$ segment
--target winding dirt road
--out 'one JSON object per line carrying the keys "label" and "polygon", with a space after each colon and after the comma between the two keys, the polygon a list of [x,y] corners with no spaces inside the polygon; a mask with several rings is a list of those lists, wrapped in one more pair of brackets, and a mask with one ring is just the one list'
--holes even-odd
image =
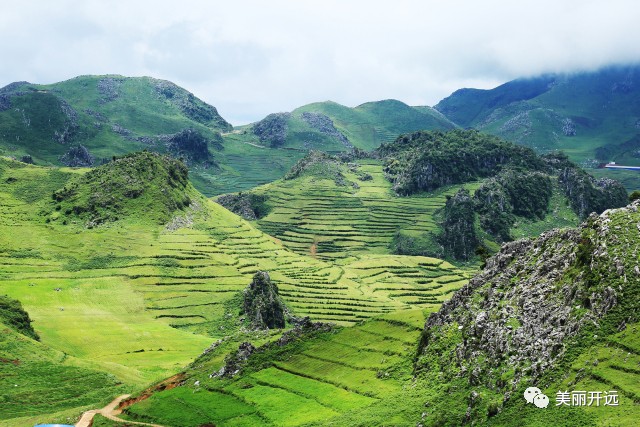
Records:
{"label": "winding dirt road", "polygon": [[101,409],[86,411],[75,425],[75,427],[91,427],[95,415],[99,414],[111,420],[122,423],[126,423],[134,425],[139,425],[157,427],[165,427],[160,425],[124,420],[117,417],[122,411],[117,408],[120,403],[121,402],[131,396],[129,395],[122,395],[113,400],[110,404]]}

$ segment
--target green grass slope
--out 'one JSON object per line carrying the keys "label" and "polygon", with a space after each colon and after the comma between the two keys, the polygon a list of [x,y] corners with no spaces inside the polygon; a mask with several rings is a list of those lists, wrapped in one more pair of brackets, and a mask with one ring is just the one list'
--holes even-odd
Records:
{"label": "green grass slope", "polygon": [[[637,155],[638,118],[640,114],[640,105],[638,96],[640,73],[638,66],[620,66],[595,71],[566,75],[551,75],[530,79],[515,80],[490,90],[462,89],[439,102],[435,108],[460,126],[475,128],[542,151],[560,149],[568,153],[574,161],[593,167],[599,163],[613,161],[625,164],[640,165],[640,159]],[[615,176],[625,175],[628,189],[638,188],[640,182],[635,174],[626,173]],[[614,172],[606,172],[608,177]]]}
{"label": "green grass slope", "polygon": [[[220,368],[220,358],[215,352],[202,356],[187,371],[185,386],[159,393],[127,409],[127,419],[176,426],[196,426],[208,423],[223,426],[251,426],[255,425],[294,426],[316,423],[324,425],[349,425],[355,415],[360,421],[354,425],[376,425],[381,422],[379,412],[389,412],[387,398],[399,396],[406,398],[404,390],[411,381],[411,359],[425,313],[419,310],[399,313],[367,321],[352,327],[321,333],[307,339],[252,356],[242,374],[230,379],[210,378],[209,374]],[[415,414],[406,401],[385,422],[391,425],[407,425]]]}
{"label": "green grass slope", "polygon": [[385,100],[363,104],[354,108],[350,108],[331,101],[310,104],[297,108],[292,112],[269,116],[263,121],[241,128],[245,141],[260,145],[284,147],[294,149],[310,149],[334,152],[347,150],[352,147],[368,150],[376,149],[381,143],[391,141],[401,134],[417,130],[429,129],[446,130],[455,128],[455,125],[440,113],[427,107],[411,107],[397,100]]}
{"label": "green grass slope", "polygon": [[[174,161],[150,152],[117,159],[93,170],[46,168],[0,158],[0,291],[21,302],[42,342],[37,344],[60,356],[49,371],[38,365],[43,381],[52,376],[51,384],[56,384],[67,368],[63,361],[74,360],[73,365],[87,370],[77,374],[90,377],[84,385],[108,377],[102,393],[88,394],[86,399],[73,400],[69,391],[70,405],[52,405],[48,420],[79,416],[79,406],[100,406],[117,392],[120,383],[126,390],[139,389],[179,371],[218,338],[230,344],[249,339],[259,344],[270,336],[244,331],[237,315],[237,297],[257,270],[267,270],[293,314],[345,325],[398,310],[437,308],[444,298],[465,284],[468,273],[440,260],[425,257],[367,256],[352,265],[341,265],[291,251],[280,242],[198,193],[189,183],[180,183],[171,173]],[[33,415],[46,409],[11,413],[7,426],[24,425],[24,415]],[[19,348],[1,357],[13,361],[28,349],[18,340]],[[104,221],[94,222],[87,207],[93,202]],[[36,384],[25,393],[40,393]],[[132,178],[141,185],[125,186]],[[92,379],[90,371],[104,376]],[[138,188],[135,196],[126,192]],[[6,400],[15,402],[13,393]],[[182,202],[188,195],[190,204]]]}
{"label": "green grass slope", "polygon": [[[394,152],[384,159],[362,159],[349,162],[314,152],[296,165],[285,178],[254,189],[248,193],[262,200],[259,209],[263,214],[252,221],[258,228],[275,237],[291,251],[347,266],[351,262],[375,259],[380,261],[391,253],[443,257],[442,246],[437,237],[442,233],[442,213],[448,198],[462,189],[468,189],[472,195],[488,181],[487,177],[470,178],[465,174],[456,185],[446,185],[431,192],[417,192],[408,196],[399,196],[395,191],[389,166],[399,162],[394,158],[402,159],[402,153]],[[556,227],[575,226],[579,220],[557,182],[557,177],[549,171],[549,200],[542,215],[514,216],[507,229],[512,238],[537,236],[540,232]],[[483,231],[479,223],[475,225],[484,245],[493,251],[497,250],[501,241]],[[523,196],[529,190],[516,188],[514,190],[527,206],[530,201]],[[415,169],[428,170],[416,164]],[[404,145],[400,142],[387,148]],[[436,170],[433,175],[444,176]],[[420,148],[408,152],[420,152]]]}

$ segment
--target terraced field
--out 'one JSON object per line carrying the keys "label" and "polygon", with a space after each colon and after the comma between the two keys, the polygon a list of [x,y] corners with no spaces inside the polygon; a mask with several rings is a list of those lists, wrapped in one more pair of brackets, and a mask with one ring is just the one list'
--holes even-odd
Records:
{"label": "terraced field", "polygon": [[[352,327],[324,334],[303,344],[299,349],[274,362],[272,366],[252,372],[234,380],[209,379],[207,373],[216,368],[211,366],[199,366],[193,371],[188,371],[188,386],[156,394],[128,409],[128,419],[172,425],[179,423],[194,425],[213,422],[221,426],[241,426],[266,425],[295,426],[315,422],[329,422],[333,418],[374,405],[381,399],[401,392],[405,383],[411,376],[410,360],[424,320],[424,312],[418,311],[396,313],[391,317],[383,317]],[[170,409],[180,407],[180,416]]]}
{"label": "terraced field", "polygon": [[[361,254],[389,254],[389,246],[396,231],[401,230],[407,234],[419,234],[436,230],[434,212],[445,205],[447,195],[453,195],[460,187],[456,186],[437,192],[411,197],[398,197],[393,193],[390,182],[385,178],[380,163],[373,161],[362,161],[357,165],[341,168],[346,184],[338,185],[334,179],[309,174],[292,180],[280,180],[257,188],[252,192],[266,195],[273,210],[254,224],[265,232],[280,239],[284,245],[299,254],[305,254],[328,260],[348,259]],[[471,182],[464,187],[473,190],[480,184]]]}

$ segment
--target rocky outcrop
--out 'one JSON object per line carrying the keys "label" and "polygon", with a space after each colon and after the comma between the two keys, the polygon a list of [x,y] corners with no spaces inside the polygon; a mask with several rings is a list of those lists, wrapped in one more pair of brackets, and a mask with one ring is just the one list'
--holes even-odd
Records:
{"label": "rocky outcrop", "polygon": [[444,219],[442,224],[443,232],[438,239],[440,243],[443,247],[445,256],[460,260],[468,260],[474,255],[475,250],[479,243],[479,240],[476,234],[474,224],[475,220],[474,203],[467,189],[460,189],[455,195],[447,200],[444,210]]}
{"label": "rocky outcrop", "polygon": [[249,221],[253,221],[261,218],[267,215],[269,209],[265,203],[267,199],[265,195],[258,195],[250,193],[239,193],[237,194],[230,194],[219,196],[215,201],[227,209]]}
{"label": "rocky outcrop", "polygon": [[81,145],[75,146],[77,147],[72,147],[59,159],[61,163],[67,166],[72,167],[91,167],[94,163],[94,159],[87,148]]}
{"label": "rocky outcrop", "polygon": [[345,135],[336,129],[334,124],[330,117],[320,113],[304,112],[302,114],[302,118],[308,125],[322,133],[336,140],[349,149],[353,148],[353,146],[346,137]]}
{"label": "rocky outcrop", "polygon": [[210,378],[231,378],[239,374],[249,358],[256,350],[255,346],[248,342],[244,342],[239,345],[238,350],[228,355],[225,359],[225,364],[221,367],[219,371],[210,375]]}
{"label": "rocky outcrop", "polygon": [[260,141],[267,144],[271,147],[275,148],[283,145],[286,141],[288,133],[288,121],[291,116],[291,113],[274,113],[269,115],[262,120],[254,124],[252,129],[254,134],[259,137]]}
{"label": "rocky outcrop", "polygon": [[169,137],[167,143],[167,149],[175,157],[182,157],[188,164],[193,163],[201,163],[210,161],[212,156],[209,151],[209,145],[210,141],[206,138],[198,131],[194,129],[184,129],[184,130]]}
{"label": "rocky outcrop", "polygon": [[416,367],[418,372],[440,370],[448,377],[466,377],[471,385],[482,385],[496,389],[515,389],[523,379],[534,381],[563,357],[573,341],[586,328],[596,328],[616,313],[613,323],[616,328],[621,320],[636,315],[639,309],[636,294],[640,284],[639,256],[640,250],[640,201],[626,208],[606,211],[600,216],[593,215],[579,229],[555,230],[544,233],[536,240],[520,240],[503,245],[499,253],[487,261],[486,268],[427,319],[420,345]]}
{"label": "rocky outcrop", "polygon": [[253,328],[258,329],[263,329],[284,328],[285,324],[285,306],[279,295],[277,286],[272,282],[267,272],[262,271],[258,271],[254,276],[252,281],[244,291],[243,296],[243,310]]}
{"label": "rocky outcrop", "polygon": [[184,114],[191,119],[197,122],[221,131],[231,131],[232,125],[222,118],[219,114],[216,108],[204,102],[188,91],[169,81],[152,79],[155,83],[154,87],[158,95],[167,100],[179,109]]}
{"label": "rocky outcrop", "polygon": [[566,168],[560,172],[558,180],[560,187],[570,202],[573,209],[580,218],[585,219],[591,212],[602,213],[605,209],[622,207],[626,205],[628,201],[628,196],[624,187],[617,181],[607,178],[596,179],[591,176],[582,170],[577,168]]}
{"label": "rocky outcrop", "polygon": [[124,82],[124,78],[106,77],[98,80],[97,85],[98,92],[101,96],[100,101],[99,99],[100,104],[105,104],[113,101],[118,98],[119,94],[119,89],[123,82]]}
{"label": "rocky outcrop", "polygon": [[[277,340],[263,345],[257,348],[248,342],[241,343],[237,351],[231,353],[225,357],[225,365],[217,371],[209,375],[210,378],[232,378],[241,373],[251,362],[251,356],[255,354],[265,353],[271,351],[275,359],[279,358],[278,353],[283,354],[288,345],[306,337],[325,332],[329,332],[335,328],[334,324],[319,322],[313,322],[307,317],[302,318],[292,318],[293,328],[287,331]],[[220,340],[211,346],[203,355],[219,346]],[[263,357],[263,363],[271,364],[273,360],[269,358]],[[254,367],[259,370],[260,366]]]}

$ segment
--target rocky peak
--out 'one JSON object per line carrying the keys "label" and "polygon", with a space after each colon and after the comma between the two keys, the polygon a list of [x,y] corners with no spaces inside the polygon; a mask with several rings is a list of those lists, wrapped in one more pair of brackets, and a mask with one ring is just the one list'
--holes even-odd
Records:
{"label": "rocky peak", "polygon": [[279,295],[277,286],[272,282],[268,273],[264,271],[258,271],[253,277],[252,281],[244,291],[243,300],[243,310],[254,328],[261,329],[284,328],[285,324],[285,307]]}
{"label": "rocky peak", "polygon": [[535,240],[520,240],[504,244],[499,253],[487,260],[486,267],[427,320],[420,345],[416,367],[418,372],[440,368],[450,377],[466,376],[471,384],[501,389],[515,389],[523,379],[535,380],[560,359],[582,331],[588,328],[597,328],[609,317],[617,323],[637,314],[638,302],[634,294],[640,287],[640,273],[638,257],[640,236],[640,201],[625,208],[606,211],[599,216],[592,214],[580,229],[554,230],[545,233]]}

